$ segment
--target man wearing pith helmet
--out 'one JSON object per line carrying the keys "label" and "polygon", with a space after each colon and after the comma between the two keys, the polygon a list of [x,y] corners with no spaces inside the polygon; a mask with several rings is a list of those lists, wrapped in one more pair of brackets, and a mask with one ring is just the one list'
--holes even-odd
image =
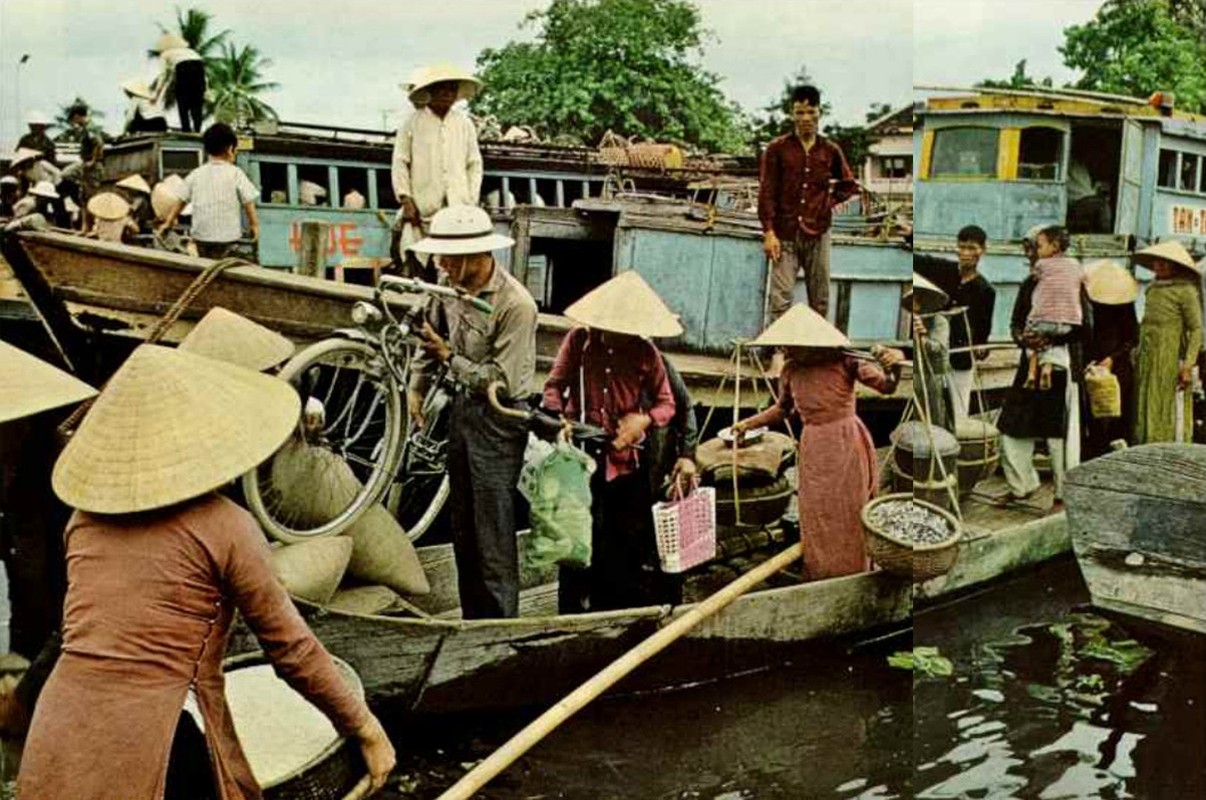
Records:
{"label": "man wearing pith helmet", "polygon": [[485,396],[487,386],[501,380],[506,387],[499,399],[514,408],[523,408],[534,380],[537,306],[525,287],[496,262],[491,252],[513,246],[513,239],[494,233],[489,214],[476,206],[458,205],[436,211],[426,237],[410,247],[417,252],[434,256],[443,281],[492,305],[492,313],[484,313],[462,298],[431,297],[423,332],[425,352],[413,375],[408,394],[408,410],[422,426],[423,398],[439,366],[447,369],[459,387],[452,406],[448,446],[451,522],[462,610],[464,618],[513,617],[518,615],[518,562],[513,501],[527,439],[526,425],[494,412]]}

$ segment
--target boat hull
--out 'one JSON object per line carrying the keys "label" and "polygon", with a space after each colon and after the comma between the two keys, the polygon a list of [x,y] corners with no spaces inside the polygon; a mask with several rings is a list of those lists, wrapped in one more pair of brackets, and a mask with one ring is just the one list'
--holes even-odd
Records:
{"label": "boat hull", "polygon": [[1206,633],[1206,446],[1162,444],[1132,448],[1105,456],[1068,473],[1066,495],[1074,551],[1095,605],[1120,613],[1195,632]]}

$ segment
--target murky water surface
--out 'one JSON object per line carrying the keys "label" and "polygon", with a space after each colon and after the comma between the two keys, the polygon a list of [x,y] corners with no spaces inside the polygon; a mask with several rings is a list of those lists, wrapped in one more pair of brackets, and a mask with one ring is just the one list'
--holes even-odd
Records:
{"label": "murky water surface", "polygon": [[[834,798],[838,800],[887,800],[891,798],[1183,799],[1206,797],[1206,647],[1200,638],[1174,637],[1087,613],[1087,595],[1072,561],[1060,563],[955,604],[917,615],[913,636],[853,649],[802,650],[796,663],[780,670],[668,694],[600,701],[564,725],[488,787],[481,796],[503,800],[546,798],[633,798],[725,800],[764,798]],[[395,728],[402,756],[398,782],[386,797],[433,798],[531,718],[522,716],[470,718]],[[887,655],[915,644],[938,647],[954,668],[950,678],[926,677],[887,667]]]}

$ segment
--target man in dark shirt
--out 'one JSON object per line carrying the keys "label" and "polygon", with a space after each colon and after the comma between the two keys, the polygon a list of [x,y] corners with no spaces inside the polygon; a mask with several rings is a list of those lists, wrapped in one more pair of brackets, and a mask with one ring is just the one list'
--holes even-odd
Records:
{"label": "man in dark shirt", "polygon": [[823,316],[827,315],[829,288],[829,230],[832,220],[832,209],[851,197],[858,188],[840,147],[831,140],[819,135],[821,99],[819,90],[811,86],[799,86],[792,94],[793,131],[773,140],[762,155],[760,175],[759,215],[764,236],[763,250],[772,263],[770,302],[771,322],[791,308],[797,272],[803,267],[810,306]]}
{"label": "man in dark shirt", "polygon": [[978,265],[986,247],[986,232],[978,226],[968,225],[957,233],[957,248],[960,282],[952,297],[951,344],[952,389],[956,419],[966,419],[973,411],[971,398],[974,381],[973,360],[981,360],[987,356],[987,350],[960,351],[961,348],[973,347],[986,343],[991,332],[996,293],[994,288],[978,271]]}
{"label": "man in dark shirt", "polygon": [[27,124],[30,131],[19,138],[17,147],[38,150],[47,161],[57,166],[56,160],[57,156],[55,144],[47,134],[47,129],[51,122],[50,118],[43,112],[33,111],[27,115]]}

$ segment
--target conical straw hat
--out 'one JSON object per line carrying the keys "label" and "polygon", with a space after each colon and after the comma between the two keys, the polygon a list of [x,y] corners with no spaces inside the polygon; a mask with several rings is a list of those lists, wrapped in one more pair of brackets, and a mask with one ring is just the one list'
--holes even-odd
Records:
{"label": "conical straw hat", "polygon": [[575,322],[596,329],[639,336],[660,337],[674,337],[682,334],[684,329],[676,316],[637,272],[630,270],[621,273],[593,290],[565,309],[565,316]]}
{"label": "conical straw hat", "polygon": [[923,314],[936,312],[945,307],[948,301],[948,295],[920,274],[914,272],[911,286],[902,297],[901,304],[907,310],[913,311],[913,298],[915,293],[919,302],[918,312]]}
{"label": "conical straw hat", "polygon": [[1126,268],[1116,262],[1103,258],[1088,265],[1084,269],[1086,280],[1086,291],[1093,302],[1109,305],[1121,305],[1134,302],[1137,298],[1139,291],[1138,283]]}
{"label": "conical straw hat", "polygon": [[149,100],[153,100],[155,95],[146,83],[141,78],[134,78],[121,83],[120,88],[127,94]]}
{"label": "conical straw hat", "polygon": [[749,344],[757,346],[774,346],[828,348],[838,348],[850,346],[850,342],[846,336],[817,312],[804,303],[796,303]]}
{"label": "conical straw hat", "polygon": [[177,174],[171,174],[156,184],[151,193],[151,204],[157,219],[165,219],[181,198],[180,194],[183,181]]}
{"label": "conical straw hat", "polygon": [[1150,246],[1135,253],[1133,257],[1136,263],[1147,268],[1151,269],[1154,261],[1161,259],[1190,270],[1199,275],[1202,275],[1202,267],[1195,263],[1192,257],[1183,245],[1178,240],[1168,240],[1158,244]]}
{"label": "conical straw hat", "polygon": [[292,356],[295,349],[294,345],[289,339],[262,325],[221,307],[213,307],[179,344],[179,349],[199,355],[235,364],[257,371],[262,371],[275,366]]}
{"label": "conical straw hat", "polygon": [[7,343],[0,341],[0,372],[4,377],[0,384],[0,423],[24,417],[57,407],[82,401],[96,394],[95,389],[71,375]]}
{"label": "conical straw hat", "polygon": [[40,150],[27,147],[19,147],[10,158],[10,167],[14,167],[26,161],[39,159],[44,157],[44,153]]}
{"label": "conical straw hat", "polygon": [[55,464],[51,483],[60,500],[73,507],[94,513],[121,514],[159,508],[205,494],[249,470],[270,456],[297,427],[301,402],[289,383],[238,366],[162,346],[142,345],[118,368]]}
{"label": "conical straw hat", "polygon": [[119,187],[125,188],[145,194],[151,195],[151,187],[141,174],[135,173],[119,181],[115,185]]}
{"label": "conical straw hat", "polygon": [[96,195],[89,199],[87,206],[89,212],[99,219],[104,220],[120,220],[129,214],[130,205],[123,197],[111,192],[105,192]]}
{"label": "conical straw hat", "polygon": [[458,81],[458,100],[466,100],[471,98],[478,92],[482,85],[482,81],[468,72],[448,64],[438,64],[424,68],[416,73],[412,73],[411,79],[413,83],[408,92],[411,97],[430,88],[434,84],[447,81]]}
{"label": "conical straw hat", "polygon": [[158,39],[152,49],[157,53],[161,53],[167,50],[188,47],[187,41],[178,34],[170,32],[165,32]]}

